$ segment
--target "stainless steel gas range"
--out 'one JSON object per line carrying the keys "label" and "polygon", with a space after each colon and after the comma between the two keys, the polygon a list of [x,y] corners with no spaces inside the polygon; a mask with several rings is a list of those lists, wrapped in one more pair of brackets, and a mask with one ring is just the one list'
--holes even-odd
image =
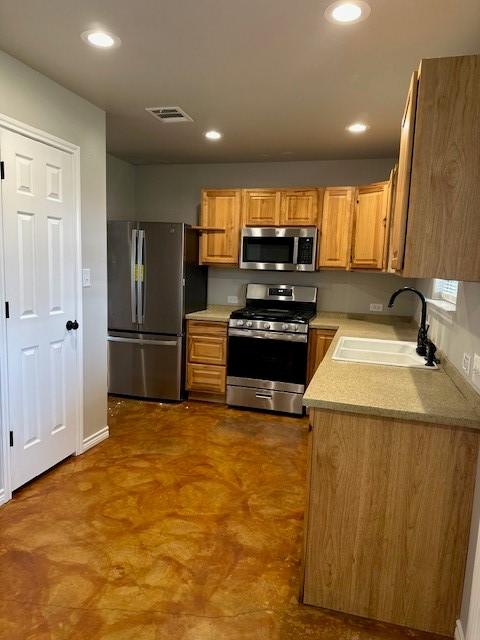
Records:
{"label": "stainless steel gas range", "polygon": [[307,366],[308,342],[308,322],[316,313],[317,288],[287,285],[248,284],[246,306],[230,315],[228,333],[227,398],[228,405],[286,412],[299,415],[303,415],[302,398],[305,390]]}

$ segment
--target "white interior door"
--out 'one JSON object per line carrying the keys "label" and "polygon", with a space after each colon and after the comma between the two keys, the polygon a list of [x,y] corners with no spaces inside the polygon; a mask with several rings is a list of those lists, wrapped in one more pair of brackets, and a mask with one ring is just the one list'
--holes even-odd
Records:
{"label": "white interior door", "polygon": [[0,150],[5,170],[2,188],[5,288],[9,309],[7,324],[7,352],[9,415],[9,428],[13,433],[13,445],[11,449],[11,480],[13,490],[48,469],[75,451],[77,420],[76,388],[77,374],[77,338],[75,330],[66,331],[67,320],[76,320],[76,236],[73,161],[70,154],[16,133],[0,129]]}

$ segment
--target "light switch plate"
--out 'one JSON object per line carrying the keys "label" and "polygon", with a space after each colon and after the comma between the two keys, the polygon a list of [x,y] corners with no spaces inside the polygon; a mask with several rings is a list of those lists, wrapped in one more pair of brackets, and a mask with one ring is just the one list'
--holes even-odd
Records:
{"label": "light switch plate", "polygon": [[377,303],[371,303],[370,306],[370,311],[382,312],[383,310],[383,304]]}
{"label": "light switch plate", "polygon": [[465,373],[466,376],[469,376],[470,372],[471,358],[471,354],[467,353],[464,353],[463,355],[462,368]]}
{"label": "light switch plate", "polygon": [[91,285],[91,272],[90,268],[83,268],[82,271],[82,285],[85,289],[85,287],[90,287]]}
{"label": "light switch plate", "polygon": [[238,304],[239,300],[238,296],[228,296],[227,299],[228,304]]}
{"label": "light switch plate", "polygon": [[472,382],[479,390],[480,388],[480,355],[475,353],[474,355],[473,362],[472,378]]}

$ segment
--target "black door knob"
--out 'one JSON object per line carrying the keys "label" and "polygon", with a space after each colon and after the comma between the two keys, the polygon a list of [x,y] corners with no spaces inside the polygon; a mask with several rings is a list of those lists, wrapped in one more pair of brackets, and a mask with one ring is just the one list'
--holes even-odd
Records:
{"label": "black door knob", "polygon": [[76,330],[79,328],[79,324],[76,320],[74,321],[69,320],[68,322],[67,320],[66,327],[67,331]]}

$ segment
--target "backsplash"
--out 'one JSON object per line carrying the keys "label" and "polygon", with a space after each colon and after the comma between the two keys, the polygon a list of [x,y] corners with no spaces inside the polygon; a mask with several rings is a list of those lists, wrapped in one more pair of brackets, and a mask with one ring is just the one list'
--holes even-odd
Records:
{"label": "backsplash", "polygon": [[271,284],[292,284],[318,287],[318,297],[317,308],[324,311],[335,311],[349,313],[379,313],[370,309],[370,304],[383,304],[383,312],[387,315],[401,315],[414,316],[417,302],[412,297],[404,296],[399,297],[392,310],[387,308],[388,300],[392,292],[402,286],[414,286],[415,281],[402,278],[391,274],[336,271],[324,271],[309,273],[258,271],[210,267],[208,279],[208,304],[229,304],[228,296],[238,296],[240,306],[245,303],[246,284],[255,282]]}

